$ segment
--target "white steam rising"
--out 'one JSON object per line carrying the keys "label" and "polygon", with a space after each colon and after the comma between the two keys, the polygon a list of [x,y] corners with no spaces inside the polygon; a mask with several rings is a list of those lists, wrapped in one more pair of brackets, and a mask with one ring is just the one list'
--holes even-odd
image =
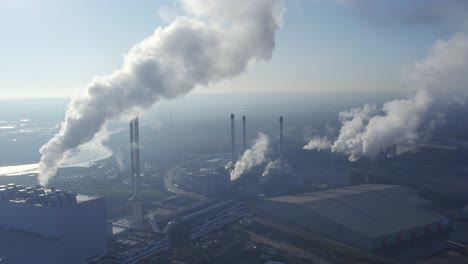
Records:
{"label": "white steam rising", "polygon": [[204,86],[242,73],[250,62],[267,60],[271,57],[275,44],[275,33],[281,27],[284,8],[283,0],[181,0],[181,4],[187,12],[187,16],[180,16],[167,26],[157,28],[153,35],[135,45],[126,55],[122,68],[107,76],[96,78],[89,84],[81,95],[73,99],[67,110],[65,120],[59,133],[40,149],[41,157],[39,172],[39,183],[45,186],[54,174],[67,152],[93,139],[109,120],[125,117],[150,107],[156,102],[163,99],[172,99],[188,93],[197,86]]}
{"label": "white steam rising", "polygon": [[[440,122],[440,115],[432,115],[439,106],[454,103],[465,103],[468,95],[468,34],[460,33],[447,40],[438,40],[431,48],[427,57],[404,69],[404,78],[410,87],[415,89],[414,95],[409,99],[387,101],[380,110],[375,105],[371,104],[345,112],[339,114],[342,125],[339,136],[332,145],[328,145],[333,152],[342,153],[349,156],[350,161],[354,161],[363,156],[374,157],[379,153],[396,144],[397,154],[414,149],[424,139],[421,135],[427,132],[422,124],[426,121]],[[303,148],[317,149],[317,140],[313,140]]]}
{"label": "white steam rising", "polygon": [[255,139],[251,147],[245,151],[240,159],[234,164],[233,169],[230,173],[231,181],[233,181],[237,179],[254,167],[262,164],[268,161],[267,156],[270,150],[269,145],[269,137],[263,133],[259,133],[257,139]]}
{"label": "white steam rising", "polygon": [[273,169],[278,169],[280,167],[280,163],[279,160],[270,160],[265,167],[263,174],[262,172],[262,177],[264,177],[268,176]]}
{"label": "white steam rising", "polygon": [[308,150],[315,150],[319,151],[331,148],[332,144],[327,138],[323,137],[315,137],[309,141],[308,144],[303,147],[303,149]]}

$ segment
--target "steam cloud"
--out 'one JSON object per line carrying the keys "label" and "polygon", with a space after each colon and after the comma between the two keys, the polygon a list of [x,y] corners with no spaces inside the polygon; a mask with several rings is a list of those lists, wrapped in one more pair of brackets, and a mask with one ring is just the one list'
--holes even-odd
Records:
{"label": "steam cloud", "polygon": [[275,44],[275,33],[280,28],[285,9],[283,0],[222,0],[181,0],[181,3],[188,15],[175,18],[168,26],[157,28],[154,34],[132,47],[124,59],[123,67],[107,76],[96,78],[89,84],[81,95],[73,99],[68,108],[64,122],[59,133],[40,149],[41,157],[39,168],[39,183],[45,186],[58,168],[67,152],[93,139],[109,120],[121,118],[149,108],[156,102],[163,99],[172,99],[188,93],[197,86],[205,86],[242,73],[250,62],[267,60],[271,57]]}
{"label": "steam cloud", "polygon": [[303,147],[303,149],[308,150],[315,150],[319,151],[321,150],[330,149],[332,145],[332,144],[327,138],[323,137],[315,137],[309,141],[308,144]]}
{"label": "steam cloud", "polygon": [[262,177],[265,177],[269,175],[272,169],[278,169],[280,167],[280,163],[279,160],[270,160],[265,167],[263,174],[262,172]]}
{"label": "steam cloud", "polygon": [[[339,116],[342,126],[338,137],[331,147],[332,152],[342,153],[348,155],[350,161],[354,161],[363,156],[373,157],[392,146],[397,145],[397,154],[414,149],[423,140],[421,136],[429,128],[423,125],[427,121],[436,124],[440,121],[440,115],[433,115],[439,106],[455,103],[465,103],[468,95],[468,39],[468,35],[464,33],[459,33],[446,40],[438,40],[431,48],[427,57],[404,69],[404,78],[408,85],[415,88],[415,93],[411,98],[386,102],[380,110],[376,105],[370,104],[345,112],[341,112]],[[316,146],[317,142],[313,140],[303,147]]]}
{"label": "steam cloud", "polygon": [[237,179],[254,167],[262,164],[268,161],[267,156],[268,152],[270,151],[269,146],[269,137],[263,133],[259,133],[257,139],[253,143],[251,147],[245,151],[240,159],[234,164],[234,169],[230,172],[231,182]]}

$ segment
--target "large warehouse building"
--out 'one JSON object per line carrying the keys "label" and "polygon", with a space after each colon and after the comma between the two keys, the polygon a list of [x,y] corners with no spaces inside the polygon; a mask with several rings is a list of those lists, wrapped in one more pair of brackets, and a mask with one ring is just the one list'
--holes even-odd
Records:
{"label": "large warehouse building", "polygon": [[292,224],[317,232],[334,239],[353,245],[370,250],[391,246],[405,241],[409,241],[447,230],[449,226],[449,219],[445,217],[422,208],[422,206],[428,204],[426,200],[419,198],[410,188],[392,185],[364,184],[342,188],[270,198],[265,201],[265,211],[269,214]]}

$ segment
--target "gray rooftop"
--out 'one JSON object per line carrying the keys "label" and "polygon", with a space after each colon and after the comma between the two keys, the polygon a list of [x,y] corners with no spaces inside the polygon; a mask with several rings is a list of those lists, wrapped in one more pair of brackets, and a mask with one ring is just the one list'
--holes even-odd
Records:
{"label": "gray rooftop", "polygon": [[371,184],[359,185],[322,191],[305,193],[278,197],[267,199],[267,202],[276,202],[298,206],[306,212],[314,213],[358,232],[374,237],[404,230],[409,230],[414,228],[439,222],[445,220],[443,216],[433,213],[422,208],[420,206],[428,203],[427,201],[415,195],[411,189],[403,186]]}
{"label": "gray rooftop", "polygon": [[147,243],[157,240],[166,238],[166,235],[152,232],[148,232],[139,230],[130,230],[125,235],[114,240],[111,243],[109,250],[112,253],[124,253],[132,250],[139,247],[147,245]]}
{"label": "gray rooftop", "polygon": [[40,207],[65,207],[90,201],[102,198],[101,197],[88,195],[77,194],[69,191],[44,188],[43,186],[28,186],[12,184],[0,185],[0,201],[5,202],[28,204]]}

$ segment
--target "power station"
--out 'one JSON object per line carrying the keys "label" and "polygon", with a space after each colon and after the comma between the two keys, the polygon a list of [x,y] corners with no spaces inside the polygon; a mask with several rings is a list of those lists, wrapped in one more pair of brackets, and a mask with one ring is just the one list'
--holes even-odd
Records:
{"label": "power station", "polygon": [[[49,189],[38,186],[25,186],[13,184],[0,186],[0,234],[2,238],[0,242],[0,255],[5,257],[10,263],[69,263],[70,259],[83,261],[91,257],[105,253],[107,249],[107,242],[110,236],[110,226],[106,220],[106,209],[104,197],[87,196],[53,188]],[[32,241],[24,244],[24,240]]]}

